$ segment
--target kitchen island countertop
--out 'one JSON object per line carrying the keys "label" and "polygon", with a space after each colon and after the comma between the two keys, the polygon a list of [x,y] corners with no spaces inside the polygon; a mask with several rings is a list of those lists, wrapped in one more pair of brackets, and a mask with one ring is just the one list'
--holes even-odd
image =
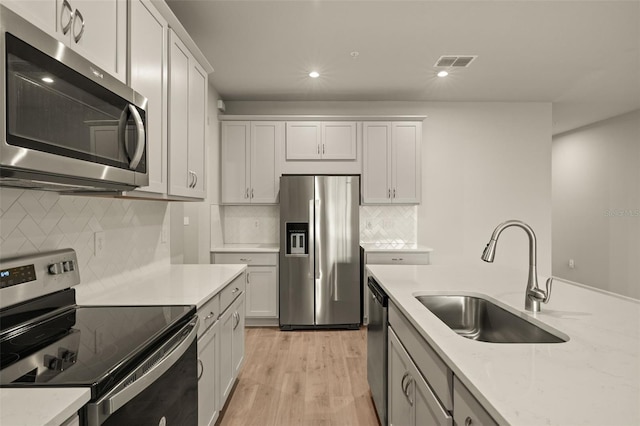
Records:
{"label": "kitchen island countertop", "polygon": [[[536,314],[524,311],[524,302],[527,272],[494,265],[423,266],[403,265],[368,265],[368,269],[386,291],[393,302],[462,382],[498,423],[520,425],[640,425],[640,301],[613,295],[558,280],[554,283],[549,304],[543,304],[540,312]],[[513,312],[534,322],[538,321],[569,337],[568,342],[551,344],[498,344],[470,340],[456,334],[418,301],[415,295],[456,294],[485,296]]]}
{"label": "kitchen island countertop", "polygon": [[79,388],[65,387],[67,388],[0,388],[0,425],[15,426],[34,426],[38,425],[59,426],[73,415],[90,400],[91,392],[89,387]]}

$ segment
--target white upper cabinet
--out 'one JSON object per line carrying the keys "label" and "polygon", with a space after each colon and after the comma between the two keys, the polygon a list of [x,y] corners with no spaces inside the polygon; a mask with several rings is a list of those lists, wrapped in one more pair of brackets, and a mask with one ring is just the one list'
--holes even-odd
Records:
{"label": "white upper cabinet", "polygon": [[348,122],[287,122],[286,133],[286,160],[356,160],[357,156],[356,122]]}
{"label": "white upper cabinet", "polygon": [[45,32],[59,40],[102,69],[126,83],[127,33],[127,0],[121,0],[14,0],[3,0],[4,4]]}
{"label": "white upper cabinet", "polygon": [[169,166],[169,195],[198,198],[205,198],[206,194],[205,177],[205,144],[207,75],[184,44],[173,31],[169,29],[169,94],[168,98],[169,108]]}
{"label": "white upper cabinet", "polygon": [[142,191],[162,194],[167,192],[167,64],[168,60],[167,47],[168,26],[166,21],[154,7],[149,0],[130,0],[130,12],[131,23],[129,35],[129,62],[130,66],[129,83],[134,90],[147,98],[147,164],[149,168],[149,185],[138,189]]}
{"label": "white upper cabinet", "polygon": [[[73,9],[73,17],[68,33],[70,46],[79,53],[122,81],[126,81],[126,49],[127,27],[127,0],[58,0],[58,16],[62,15],[62,9]],[[60,22],[58,26],[58,34],[64,33],[64,22]]]}
{"label": "white upper cabinet", "polygon": [[244,121],[222,122],[222,202],[226,204],[274,204],[278,202],[279,180],[279,159],[278,155],[283,139],[284,122],[256,121],[252,122]]}
{"label": "white upper cabinet", "polygon": [[364,122],[363,127],[363,195],[362,200],[364,204],[420,204],[421,158],[422,122]]}

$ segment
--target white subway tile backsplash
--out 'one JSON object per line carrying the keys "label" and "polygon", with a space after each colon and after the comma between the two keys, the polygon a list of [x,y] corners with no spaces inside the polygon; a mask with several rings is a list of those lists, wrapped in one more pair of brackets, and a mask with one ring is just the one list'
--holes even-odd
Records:
{"label": "white subway tile backsplash", "polygon": [[[169,226],[168,202],[63,196],[50,192],[0,188],[0,257],[9,257],[70,247],[76,250],[83,284],[97,281],[90,284],[97,288],[107,288],[112,276],[129,271],[134,271],[143,266],[170,261],[170,245],[161,243],[162,228]],[[100,257],[94,256],[94,232],[105,231],[106,249]]]}
{"label": "white subway tile backsplash", "polygon": [[[268,243],[275,244],[279,243],[279,206],[223,206],[220,220],[224,236],[224,243]],[[417,243],[417,206],[360,206],[360,241],[364,243],[382,242],[387,243]]]}
{"label": "white subway tile backsplash", "polygon": [[363,243],[417,243],[417,206],[372,206],[368,205],[360,207],[360,241]]}
{"label": "white subway tile backsplash", "polygon": [[279,205],[270,205],[262,206],[253,205],[249,206],[223,206],[223,217],[224,243],[230,244],[237,243],[248,243],[277,244],[279,241]]}

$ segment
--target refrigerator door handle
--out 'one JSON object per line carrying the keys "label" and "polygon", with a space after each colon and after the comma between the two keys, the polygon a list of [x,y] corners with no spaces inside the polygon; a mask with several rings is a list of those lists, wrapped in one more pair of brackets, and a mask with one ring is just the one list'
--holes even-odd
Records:
{"label": "refrigerator door handle", "polygon": [[[314,265],[315,269],[315,279],[317,280],[321,278],[320,263],[321,246],[322,242],[319,235],[314,235],[314,257],[315,261]],[[321,200],[317,199],[315,201],[315,218],[314,231],[321,229],[321,210],[320,206]]]}
{"label": "refrigerator door handle", "polygon": [[309,229],[308,242],[309,252],[308,256],[309,264],[309,274],[315,277],[315,263],[314,265],[315,257],[315,225],[314,218],[315,200],[311,199],[309,202]]}

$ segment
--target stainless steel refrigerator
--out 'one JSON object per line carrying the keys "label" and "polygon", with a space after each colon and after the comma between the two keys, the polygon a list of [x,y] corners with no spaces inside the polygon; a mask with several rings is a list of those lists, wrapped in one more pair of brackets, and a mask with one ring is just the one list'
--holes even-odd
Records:
{"label": "stainless steel refrigerator", "polygon": [[358,176],[282,176],[280,183],[280,249],[279,318],[281,329],[325,327],[334,328],[357,328],[361,320],[361,302],[359,236],[359,209],[360,185]]}

